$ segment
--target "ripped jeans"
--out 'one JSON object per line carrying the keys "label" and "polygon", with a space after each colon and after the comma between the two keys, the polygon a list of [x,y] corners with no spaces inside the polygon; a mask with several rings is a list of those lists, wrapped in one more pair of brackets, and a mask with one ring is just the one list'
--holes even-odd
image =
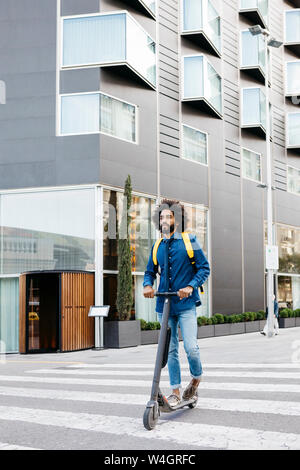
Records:
{"label": "ripped jeans", "polygon": [[[193,379],[199,379],[202,374],[202,366],[200,358],[200,351],[197,342],[197,323],[196,308],[193,309],[185,310],[169,316],[168,325],[171,329],[171,335],[168,359],[168,366],[171,388],[176,389],[181,387],[181,374],[179,358],[179,343],[178,326],[180,326],[182,336],[185,350],[189,364],[190,373]],[[162,323],[162,313],[157,312],[159,322]]]}

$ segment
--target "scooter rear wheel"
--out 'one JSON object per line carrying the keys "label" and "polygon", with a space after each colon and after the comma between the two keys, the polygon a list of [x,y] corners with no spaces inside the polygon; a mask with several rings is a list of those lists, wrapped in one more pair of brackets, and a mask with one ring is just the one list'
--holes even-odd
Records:
{"label": "scooter rear wheel", "polygon": [[197,406],[198,398],[197,396],[197,399],[192,403],[188,405],[190,409],[192,409],[196,407]]}
{"label": "scooter rear wheel", "polygon": [[157,416],[153,416],[155,415],[155,409],[153,408],[146,408],[143,417],[143,421],[144,427],[148,430],[153,430],[155,427],[157,423],[158,419],[158,414]]}

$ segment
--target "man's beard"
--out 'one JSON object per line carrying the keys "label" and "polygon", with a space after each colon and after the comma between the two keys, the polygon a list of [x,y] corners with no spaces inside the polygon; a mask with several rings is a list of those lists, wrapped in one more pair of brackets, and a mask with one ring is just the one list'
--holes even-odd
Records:
{"label": "man's beard", "polygon": [[166,225],[163,226],[161,223],[160,228],[161,233],[168,234],[173,232],[175,227],[175,225],[174,224],[170,225],[170,226],[166,224]]}

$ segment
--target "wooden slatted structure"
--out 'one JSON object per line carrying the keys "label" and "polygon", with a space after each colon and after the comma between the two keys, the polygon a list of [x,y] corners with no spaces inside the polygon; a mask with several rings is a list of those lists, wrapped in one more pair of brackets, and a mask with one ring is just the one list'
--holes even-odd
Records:
{"label": "wooden slatted structure", "polygon": [[[60,306],[59,311],[53,313],[58,317],[59,326],[60,350],[62,352],[72,351],[91,348],[95,346],[95,335],[94,318],[88,317],[90,306],[94,305],[95,292],[94,291],[94,273],[84,272],[56,272],[60,278]],[[27,281],[27,277],[32,275],[45,276],[54,272],[44,272],[37,273],[26,273],[21,275],[19,281],[19,352],[23,354],[27,353],[27,339],[26,322],[28,295],[26,287]]]}
{"label": "wooden slatted structure", "polygon": [[73,273],[67,272],[61,274],[61,352],[78,350],[90,348],[94,346],[95,337],[94,318],[88,317],[89,307],[94,304],[94,273]]}

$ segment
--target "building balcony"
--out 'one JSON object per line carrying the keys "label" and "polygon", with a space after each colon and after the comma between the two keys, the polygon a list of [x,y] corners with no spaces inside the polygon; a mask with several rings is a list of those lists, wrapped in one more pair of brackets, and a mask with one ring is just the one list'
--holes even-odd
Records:
{"label": "building balcony", "polygon": [[137,10],[147,14],[147,15],[152,17],[155,18],[156,14],[156,1],[154,0],[124,0],[125,2],[126,3],[130,5]]}
{"label": "building balcony", "polygon": [[265,82],[265,56],[264,41],[262,35],[258,35],[254,36],[247,30],[241,32],[241,58],[240,69],[249,75],[253,77],[263,83]]}
{"label": "building balcony", "polygon": [[300,60],[296,61],[291,61],[286,63],[286,89],[285,93],[287,97],[296,97],[300,96]]}
{"label": "building balcony", "polygon": [[183,82],[182,101],[189,103],[197,107],[202,111],[213,116],[222,119],[222,80],[220,76],[211,65],[204,55],[195,55],[193,56],[187,56],[183,57]]}
{"label": "building balcony", "polygon": [[154,89],[156,85],[156,46],[153,40],[127,11],[105,14],[96,14],[81,16],[70,16],[62,18],[62,46],[61,69],[69,69],[95,67],[112,67],[122,74],[147,85]]}
{"label": "building balcony", "polygon": [[285,11],[285,47],[287,48],[299,56],[300,56],[300,8],[297,9]]}
{"label": "building balcony", "polygon": [[257,87],[258,88],[242,88],[242,121],[241,126],[243,129],[247,129],[259,136],[265,138],[266,134],[266,98],[261,88]]}
{"label": "building balcony", "polygon": [[240,0],[240,7],[239,11],[240,15],[245,17],[255,24],[260,24],[264,28],[266,28],[268,24],[268,0]]}
{"label": "building balcony", "polygon": [[286,122],[287,127],[286,131],[287,137],[287,149],[293,149],[300,150],[300,112],[295,112],[297,113],[288,113],[287,116],[287,124]]}
{"label": "building balcony", "polygon": [[221,58],[221,21],[220,16],[210,0],[183,0],[182,29],[182,35],[217,56]]}
{"label": "building balcony", "polygon": [[300,8],[300,0],[287,0],[287,4],[288,3],[295,7],[296,8]]}

